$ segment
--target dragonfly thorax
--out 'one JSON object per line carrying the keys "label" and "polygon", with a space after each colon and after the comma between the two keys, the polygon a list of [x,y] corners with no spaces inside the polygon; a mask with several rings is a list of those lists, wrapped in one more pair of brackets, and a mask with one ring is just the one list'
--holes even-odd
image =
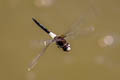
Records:
{"label": "dragonfly thorax", "polygon": [[59,36],[57,36],[56,38],[55,36],[56,43],[58,46],[59,47],[63,49],[65,51],[70,51],[71,50],[69,42],[68,44],[67,42],[63,37]]}

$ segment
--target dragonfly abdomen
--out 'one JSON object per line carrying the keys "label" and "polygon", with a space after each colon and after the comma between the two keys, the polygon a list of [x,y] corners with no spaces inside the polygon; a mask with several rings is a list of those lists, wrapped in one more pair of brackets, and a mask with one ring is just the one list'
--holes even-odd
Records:
{"label": "dragonfly abdomen", "polygon": [[36,22],[38,21],[34,19],[34,18],[31,19],[42,29],[47,33],[49,34],[51,32],[41,24],[38,22]]}
{"label": "dragonfly abdomen", "polygon": [[36,20],[33,18],[31,19],[43,30],[50,35],[51,38],[52,36],[53,40],[56,36],[56,34],[52,32],[51,32],[41,24]]}

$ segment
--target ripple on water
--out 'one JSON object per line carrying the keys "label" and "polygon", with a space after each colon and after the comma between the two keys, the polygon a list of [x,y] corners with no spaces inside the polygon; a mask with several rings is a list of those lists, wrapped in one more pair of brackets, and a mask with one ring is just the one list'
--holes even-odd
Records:
{"label": "ripple on water", "polygon": [[119,35],[116,33],[112,34],[103,35],[101,38],[100,36],[100,39],[98,41],[98,45],[103,48],[106,47],[115,47],[119,45],[120,45],[120,35]]}
{"label": "ripple on water", "polygon": [[36,7],[48,7],[52,5],[54,5],[52,4],[56,1],[54,0],[35,0],[34,3]]}

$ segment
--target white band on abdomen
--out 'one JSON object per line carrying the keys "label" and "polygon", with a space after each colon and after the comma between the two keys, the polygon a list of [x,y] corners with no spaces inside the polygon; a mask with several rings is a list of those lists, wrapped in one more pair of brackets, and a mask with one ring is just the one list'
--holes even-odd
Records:
{"label": "white band on abdomen", "polygon": [[51,32],[48,34],[54,39],[57,35]]}

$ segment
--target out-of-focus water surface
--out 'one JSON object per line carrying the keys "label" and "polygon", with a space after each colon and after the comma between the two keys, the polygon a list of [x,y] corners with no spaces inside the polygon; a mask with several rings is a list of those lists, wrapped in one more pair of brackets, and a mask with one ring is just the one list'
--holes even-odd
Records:
{"label": "out-of-focus water surface", "polygon": [[[120,80],[120,21],[120,0],[0,0],[0,80]],[[50,39],[50,37],[44,32],[32,21],[32,17],[36,18],[39,21],[49,29],[54,32],[58,34],[62,34],[71,29],[76,33],[74,38],[68,39],[72,47],[72,51],[68,53],[64,52],[60,49],[57,48],[55,44],[51,45],[47,50],[45,54],[40,58],[39,62],[33,70],[29,72],[27,70],[28,66],[36,55],[41,51],[44,46],[38,45],[40,44],[38,40]],[[78,24],[73,25],[77,22]],[[71,26],[69,25],[74,24]]]}

